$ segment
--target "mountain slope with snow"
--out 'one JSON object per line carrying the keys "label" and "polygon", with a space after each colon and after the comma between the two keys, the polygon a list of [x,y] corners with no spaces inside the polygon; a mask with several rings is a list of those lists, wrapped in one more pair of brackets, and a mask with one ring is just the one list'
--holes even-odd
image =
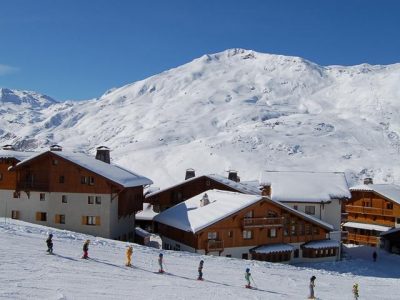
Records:
{"label": "mountain slope with snow", "polygon": [[[0,225],[0,263],[2,270],[0,274],[0,298],[9,299],[238,299],[306,299],[308,294],[308,283],[311,276],[316,275],[316,296],[320,299],[352,299],[352,286],[356,281],[360,287],[360,299],[397,299],[400,292],[399,281],[400,271],[395,267],[400,261],[400,256],[379,252],[377,263],[372,262],[370,248],[350,248],[349,252],[360,257],[345,261],[294,266],[221,257],[203,256],[182,252],[167,251],[135,245],[132,258],[133,268],[124,267],[125,253],[127,243],[88,236],[82,234],[45,227],[8,219],[2,219]],[[250,267],[257,290],[245,289],[244,269]],[[46,254],[46,239],[49,232],[53,232],[54,250],[55,255]],[[164,254],[165,267],[167,274],[158,274],[157,258],[161,250]],[[83,241],[90,239],[89,260],[81,259]],[[197,281],[197,265],[202,258],[205,262],[203,270],[205,281]]]}
{"label": "mountain slope with snow", "polygon": [[44,147],[57,142],[66,148],[93,153],[96,146],[105,145],[112,149],[112,159],[116,162],[148,176],[161,187],[183,180],[185,168],[194,168],[198,174],[209,173],[223,173],[229,169],[235,169],[243,179],[251,180],[257,178],[261,170],[293,170],[346,171],[350,182],[366,176],[374,177],[376,182],[400,183],[400,120],[400,91],[397,86],[400,79],[400,64],[381,66],[361,65],[348,67],[336,66],[320,66],[301,58],[264,54],[242,49],[232,49],[216,54],[203,56],[187,64],[120,88],[110,90],[98,99],[85,101],[55,104],[41,110],[40,116],[31,116],[30,112],[25,112],[25,119],[14,119],[13,112],[1,111],[0,116],[10,119],[0,131],[0,143],[16,143],[27,149]]}

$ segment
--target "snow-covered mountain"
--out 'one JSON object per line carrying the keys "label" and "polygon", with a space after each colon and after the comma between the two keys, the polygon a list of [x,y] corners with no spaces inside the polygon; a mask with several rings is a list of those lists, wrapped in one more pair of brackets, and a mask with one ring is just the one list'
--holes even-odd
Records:
{"label": "snow-covered mountain", "polygon": [[381,66],[361,65],[348,67],[338,66],[321,66],[300,58],[266,54],[240,49],[232,49],[217,54],[205,55],[189,63],[143,80],[107,92],[99,98],[80,102],[53,103],[39,108],[13,103],[14,107],[20,107],[19,115],[12,110],[1,108],[0,144],[16,144],[26,149],[45,147],[53,143],[60,143],[64,148],[93,152],[96,146],[105,145],[112,149],[112,160],[152,178],[156,185],[163,186],[183,179],[185,168],[194,168],[198,174],[207,173],[223,173],[229,169],[236,169],[243,180],[256,179],[261,170],[297,170],[346,171],[351,182],[360,177],[371,176],[378,182],[400,182],[400,88],[400,64]]}
{"label": "snow-covered mountain", "polygon": [[[0,261],[2,269],[0,273],[0,299],[7,299],[168,299],[246,299],[295,300],[307,298],[309,278],[316,275],[315,295],[320,299],[331,300],[342,299],[347,300],[354,299],[352,292],[352,285],[357,282],[359,286],[360,299],[394,300],[399,298],[400,288],[398,283],[400,274],[399,268],[400,256],[378,250],[378,260],[374,263],[371,258],[372,249],[368,247],[348,248],[346,252],[351,259],[336,262],[322,263],[311,263],[295,266],[214,256],[202,256],[185,252],[177,252],[134,245],[132,260],[133,268],[125,267],[125,250],[128,243],[89,236],[83,234],[26,223],[16,220],[2,219],[0,223]],[[244,271],[248,266],[251,270],[253,284],[258,289],[245,289]],[[53,232],[54,255],[47,255],[45,241],[49,232]],[[161,275],[157,272],[158,268],[157,259],[160,252],[164,252],[164,265],[167,273]],[[81,259],[83,242],[90,238],[89,260]],[[204,259],[204,281],[196,280],[198,263]]]}

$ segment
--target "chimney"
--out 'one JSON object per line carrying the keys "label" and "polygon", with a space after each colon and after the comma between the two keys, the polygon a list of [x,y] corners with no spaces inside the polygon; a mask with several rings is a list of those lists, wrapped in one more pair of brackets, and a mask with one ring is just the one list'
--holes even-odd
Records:
{"label": "chimney", "polygon": [[97,152],[96,153],[96,159],[104,162],[110,164],[110,149],[108,147],[104,146],[100,146],[96,148]]}
{"label": "chimney", "polygon": [[50,151],[62,151],[62,147],[56,144],[55,145],[51,145],[50,147]]}
{"label": "chimney", "polygon": [[373,184],[373,179],[369,177],[368,178],[364,178],[364,184],[366,185]]}
{"label": "chimney", "polygon": [[262,196],[266,196],[271,197],[271,191],[272,193],[271,185],[263,185],[261,190],[261,194]]}
{"label": "chimney", "polygon": [[231,170],[230,169],[228,175],[228,179],[229,179],[236,182],[240,182],[240,179],[238,175],[237,176],[237,171]]}
{"label": "chimney", "polygon": [[195,170],[191,168],[187,169],[186,168],[185,180],[195,177]]}
{"label": "chimney", "polygon": [[202,198],[201,200],[200,198],[200,207],[202,207],[208,205],[210,203],[207,193],[205,193]]}
{"label": "chimney", "polygon": [[11,145],[7,144],[7,145],[2,146],[2,150],[9,150],[13,151],[16,149]]}

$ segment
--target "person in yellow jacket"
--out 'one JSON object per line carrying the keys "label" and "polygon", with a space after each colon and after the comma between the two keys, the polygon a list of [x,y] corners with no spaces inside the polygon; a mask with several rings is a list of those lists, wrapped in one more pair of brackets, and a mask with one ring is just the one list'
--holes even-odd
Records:
{"label": "person in yellow jacket", "polygon": [[126,254],[126,266],[129,266],[130,268],[131,264],[131,257],[133,252],[133,248],[131,245],[127,247]]}

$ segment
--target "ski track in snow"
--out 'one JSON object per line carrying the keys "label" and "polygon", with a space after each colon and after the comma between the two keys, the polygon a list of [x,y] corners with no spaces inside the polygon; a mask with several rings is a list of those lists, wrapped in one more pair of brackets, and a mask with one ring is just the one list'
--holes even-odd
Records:
{"label": "ski track in snow", "polygon": [[[305,264],[295,266],[220,257],[204,256],[188,253],[154,249],[134,244],[133,268],[124,266],[126,243],[41,226],[8,219],[6,225],[3,218],[0,224],[0,250],[2,254],[0,258],[0,299],[192,299],[307,299],[308,282],[312,274],[316,276],[316,295],[321,299],[353,299],[351,289],[354,282],[359,282],[361,299],[397,299],[400,292],[400,273],[397,267],[400,262],[400,257],[380,251],[377,264],[371,261],[372,249],[367,247],[348,248],[348,253],[359,258],[340,262]],[[257,289],[245,289],[244,269],[250,267]],[[47,255],[45,240],[49,232],[54,233],[54,255]],[[89,260],[80,259],[82,245],[85,239],[90,239]],[[160,250],[164,253],[166,274],[159,274],[157,260]],[[197,267],[200,259],[204,259],[204,281],[197,281]]]}

